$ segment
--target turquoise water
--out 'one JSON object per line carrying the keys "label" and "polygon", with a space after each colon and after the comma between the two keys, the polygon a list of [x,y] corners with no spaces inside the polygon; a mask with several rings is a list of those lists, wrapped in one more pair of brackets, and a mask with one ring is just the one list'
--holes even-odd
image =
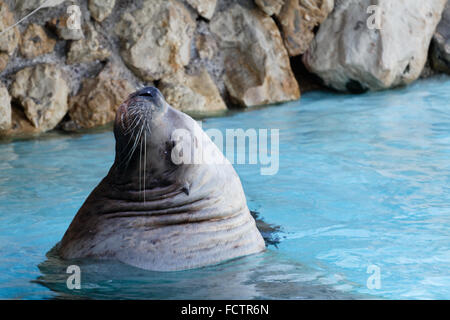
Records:
{"label": "turquoise water", "polygon": [[[258,165],[236,165],[246,193],[249,207],[268,223],[280,226],[278,246],[270,246],[265,253],[231,261],[217,266],[188,271],[169,273],[148,272],[117,263],[88,261],[78,261],[82,271],[82,290],[68,290],[65,285],[67,264],[45,254],[61,237],[88,194],[108,171],[114,156],[114,139],[111,132],[55,137],[0,145],[0,298],[24,299],[67,298],[295,298],[450,299],[450,78],[440,78],[418,82],[404,89],[360,95],[342,95],[327,93],[306,94],[300,101],[203,121],[203,128],[280,128],[280,167],[277,175],[262,176]],[[369,276],[367,269],[372,264],[380,269],[381,285],[380,289],[369,289],[366,284]]]}

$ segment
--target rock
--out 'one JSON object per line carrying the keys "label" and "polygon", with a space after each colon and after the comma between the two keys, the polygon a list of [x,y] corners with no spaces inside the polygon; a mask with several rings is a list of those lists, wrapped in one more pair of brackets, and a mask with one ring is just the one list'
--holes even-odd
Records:
{"label": "rock", "polygon": [[102,61],[106,60],[110,55],[110,51],[103,46],[100,40],[99,35],[95,29],[91,24],[85,24],[83,27],[83,31],[85,35],[85,39],[74,41],[70,44],[69,50],[67,54],[67,64],[82,63],[87,63],[99,60]]}
{"label": "rock", "polygon": [[8,63],[9,59],[9,58],[8,54],[4,53],[0,53],[0,72],[4,70],[6,67]]}
{"label": "rock", "polygon": [[205,69],[201,69],[195,75],[188,75],[184,73],[180,73],[169,78],[161,80],[158,87],[164,96],[167,102],[177,109],[189,113],[208,113],[212,112],[223,111],[227,109],[213,80]]}
{"label": "rock", "polygon": [[[20,40],[20,34],[18,28],[14,27],[0,36],[0,72],[5,68],[8,62],[9,58],[14,52],[17,47]],[[2,1],[0,1],[0,33],[7,29],[7,28],[15,24],[15,20],[13,14],[9,9],[9,7]]]}
{"label": "rock", "polygon": [[432,43],[431,56],[431,62],[433,69],[450,74],[450,1],[448,1],[443,13],[440,23],[438,25],[434,35]]}
{"label": "rock", "polygon": [[216,8],[217,0],[186,0],[200,15],[206,19],[210,20],[212,17]]}
{"label": "rock", "polygon": [[53,129],[65,115],[68,109],[68,105],[67,101],[69,89],[62,75],[62,71],[53,64],[40,64],[33,67],[23,69],[16,73],[14,82],[11,87],[11,93],[12,97],[18,100],[23,108],[26,116],[31,122],[33,126],[41,132],[47,131]]}
{"label": "rock", "polygon": [[[427,54],[431,38],[438,22],[445,4],[446,0],[431,0],[425,2],[421,0],[400,0],[396,1],[384,0],[349,0],[339,4],[326,20],[322,23],[318,32],[310,47],[303,57],[303,62],[308,69],[321,77],[326,85],[341,91],[362,92],[369,90],[379,90],[407,84],[418,78],[427,60]],[[367,22],[370,15],[366,13],[368,6],[374,4],[378,5],[381,13],[381,29],[368,28]]]}
{"label": "rock", "polygon": [[22,36],[22,40],[20,46],[20,51],[23,56],[28,59],[31,59],[43,54],[46,54],[52,52],[56,43],[54,39],[49,38],[42,27],[36,24],[30,24]]}
{"label": "rock", "polygon": [[57,6],[66,1],[64,0],[19,0],[17,1],[16,2],[16,8],[21,11],[28,11],[36,9],[40,7],[44,8],[47,7],[52,7]]}
{"label": "rock", "polygon": [[218,38],[218,43],[224,57],[224,82],[228,92],[233,101],[245,106],[251,106],[275,103],[298,99],[300,95],[299,88],[291,69],[288,55],[277,27],[273,19],[263,13],[258,9],[247,9],[237,4],[217,14],[210,24],[210,29]]}
{"label": "rock", "polygon": [[280,23],[285,45],[290,56],[294,56],[302,54],[307,50],[314,37],[314,28],[321,24],[333,9],[334,5],[334,0],[286,0],[281,10],[277,16],[277,18]]}
{"label": "rock", "polygon": [[88,78],[83,80],[82,88],[76,96],[70,98],[70,106],[69,115],[74,124],[73,128],[77,129],[82,128],[89,128],[104,125],[114,120],[116,111],[120,105],[135,88],[126,80],[120,77],[118,69],[113,65],[110,62],[99,74],[96,78]]}
{"label": "rock", "polygon": [[175,73],[189,63],[190,57],[190,46],[195,26],[195,22],[191,17],[188,11],[181,3],[171,0],[144,0],[142,8],[129,13],[125,13],[116,28],[116,32],[119,36],[122,44],[121,55],[128,66],[140,77],[144,80],[149,81],[157,80]]}
{"label": "rock", "polygon": [[55,18],[51,20],[47,23],[48,27],[54,30],[60,39],[67,40],[80,40],[84,38],[84,34],[83,33],[82,28],[68,28],[67,23],[68,17],[69,19],[68,15],[65,15],[59,18]]}
{"label": "rock", "polygon": [[5,86],[1,83],[0,84],[0,131],[10,130],[11,126],[11,98]]}
{"label": "rock", "polygon": [[113,9],[115,5],[115,0],[89,0],[89,9],[93,18],[99,22],[101,22],[105,19],[111,14]]}
{"label": "rock", "polygon": [[34,127],[24,114],[23,110],[21,110],[16,107],[12,106],[11,111],[11,124],[10,129],[4,131],[0,131],[0,137],[27,137],[39,134],[40,130]]}
{"label": "rock", "polygon": [[264,12],[268,15],[270,16],[274,15],[278,15],[284,3],[284,0],[255,0],[255,4]]}
{"label": "rock", "polygon": [[213,58],[217,51],[217,45],[213,37],[207,34],[198,34],[196,37],[196,42],[195,40],[197,50],[200,58],[203,59],[210,60]]}

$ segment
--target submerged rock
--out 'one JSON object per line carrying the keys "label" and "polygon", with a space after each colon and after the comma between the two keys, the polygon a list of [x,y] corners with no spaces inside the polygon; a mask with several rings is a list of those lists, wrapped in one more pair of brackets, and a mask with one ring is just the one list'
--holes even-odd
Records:
{"label": "submerged rock", "polygon": [[116,32],[119,36],[121,40],[121,55],[128,66],[140,77],[144,80],[149,81],[157,80],[175,73],[189,63],[190,57],[190,46],[195,26],[195,22],[191,17],[184,5],[174,0],[144,0],[142,8],[129,13],[125,13],[116,28]]}
{"label": "submerged rock", "polygon": [[120,105],[135,88],[125,79],[121,77],[118,69],[112,63],[108,63],[96,78],[89,78],[84,80],[82,84],[82,88],[78,94],[70,98],[70,107],[69,114],[73,123],[65,124],[63,129],[70,130],[74,130],[82,128],[92,128],[96,126],[101,126],[113,121],[117,109]]}
{"label": "submerged rock", "polygon": [[[341,2],[322,24],[309,49],[303,57],[304,64],[308,69],[321,77],[327,85],[341,91],[362,92],[368,90],[380,90],[410,83],[419,77],[427,59],[428,50],[431,39],[444,7],[446,0],[400,0],[396,1],[384,0],[373,1],[369,0],[350,0]],[[380,10],[380,29],[368,27],[367,23],[370,16],[367,12],[368,6],[376,4]]]}
{"label": "submerged rock", "polygon": [[68,111],[68,105],[67,101],[69,89],[62,75],[62,71],[53,64],[41,64],[23,69],[16,73],[14,82],[11,87],[11,96],[18,101],[23,108],[26,116],[34,127],[38,129],[38,131],[43,132],[53,129],[61,120]]}
{"label": "submerged rock", "polygon": [[450,74],[450,1],[448,1],[440,22],[437,27],[436,31],[433,38],[431,54],[431,60],[433,69]]}
{"label": "submerged rock", "polygon": [[268,15],[270,16],[279,14],[280,11],[284,3],[284,0],[255,0],[255,4],[264,12]]}
{"label": "submerged rock", "polygon": [[89,0],[89,9],[91,13],[92,16],[96,21],[101,22],[105,19],[111,14],[113,9],[115,5],[115,0]]}
{"label": "submerged rock", "polygon": [[11,98],[5,86],[0,82],[0,132],[11,128]]}
{"label": "submerged rock", "polygon": [[[0,36],[0,72],[5,69],[10,57],[14,52],[18,45],[20,40],[20,34],[18,28],[14,27]],[[16,22],[13,14],[9,9],[9,7],[2,1],[0,1],[0,33],[5,30]]]}
{"label": "submerged rock", "polygon": [[218,0],[186,0],[200,15],[206,19],[211,19],[214,13],[216,7],[217,1]]}
{"label": "submerged rock", "polygon": [[34,58],[40,55],[46,54],[52,52],[56,43],[54,39],[49,38],[42,27],[36,24],[30,24],[27,28],[22,36],[22,40],[20,46],[20,52],[25,58],[30,59]]}
{"label": "submerged rock", "polygon": [[334,5],[334,0],[285,0],[285,2],[277,17],[280,24],[285,45],[290,56],[294,56],[302,54],[307,50],[314,37],[314,28],[320,25],[326,18],[333,9]]}
{"label": "submerged rock", "polygon": [[98,33],[95,29],[94,26],[88,23],[83,26],[83,30],[85,38],[81,40],[73,41],[70,45],[69,50],[67,54],[67,64],[82,63],[87,63],[99,60],[99,61],[103,61],[107,59],[111,54],[109,50],[103,46]]}
{"label": "submerged rock", "polygon": [[198,112],[205,113],[222,111],[227,109],[213,80],[205,69],[201,69],[195,75],[188,75],[184,73],[180,73],[167,79],[163,79],[158,86],[168,103],[174,107],[184,112]]}
{"label": "submerged rock", "polygon": [[243,106],[253,106],[280,102],[298,99],[300,95],[299,88],[291,69],[289,58],[278,29],[273,19],[263,13],[258,9],[248,9],[239,5],[235,5],[225,11],[218,13],[209,26],[218,39],[218,43],[224,57],[224,83],[231,98],[237,103]]}

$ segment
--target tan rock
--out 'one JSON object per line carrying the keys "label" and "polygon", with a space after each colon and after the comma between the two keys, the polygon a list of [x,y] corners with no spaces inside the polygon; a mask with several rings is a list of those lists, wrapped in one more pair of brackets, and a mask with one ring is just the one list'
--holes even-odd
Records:
{"label": "tan rock", "polygon": [[256,5],[264,12],[268,15],[270,16],[279,14],[280,11],[284,3],[284,0],[255,0]]}
{"label": "tan rock", "polygon": [[89,0],[89,9],[93,18],[99,22],[101,22],[105,19],[111,14],[113,9],[115,5],[115,0]]}
{"label": "tan rock", "polygon": [[64,15],[64,16],[50,20],[47,25],[55,31],[59,38],[63,39],[64,40],[80,40],[84,38],[84,36],[82,28],[69,28],[67,24],[67,21],[69,17],[68,15]]}
{"label": "tan rock", "polygon": [[20,46],[20,51],[23,56],[28,59],[34,58],[40,55],[46,54],[52,52],[56,43],[54,39],[49,38],[42,27],[36,24],[30,24],[27,28],[22,36],[22,40]]}
{"label": "tan rock", "polygon": [[161,80],[159,87],[167,102],[177,109],[189,113],[208,113],[222,111],[227,109],[225,104],[214,82],[207,71],[205,69],[201,69],[195,75],[188,75],[184,73],[180,73],[169,78]]}
{"label": "tan rock", "polygon": [[450,1],[448,1],[445,9],[442,14],[442,18],[437,27],[433,37],[431,53],[431,60],[433,69],[450,74]]}
{"label": "tan rock", "polygon": [[110,63],[98,74],[97,78],[90,78],[83,80],[82,88],[78,94],[70,98],[70,108],[69,113],[70,117],[75,124],[74,128],[89,128],[104,125],[114,120],[116,111],[120,105],[135,89],[128,81],[121,77],[116,67]]}
{"label": "tan rock", "polygon": [[[426,62],[430,42],[447,0],[431,0],[427,1],[417,0],[348,0],[340,3],[337,7],[321,25],[319,30],[309,49],[303,56],[303,62],[308,69],[322,78],[326,85],[341,91],[362,92],[369,90],[380,90],[408,84],[415,80],[419,77]],[[379,29],[375,23],[370,29],[367,22],[372,22],[366,9],[371,5],[377,5],[381,13]]]}
{"label": "tan rock", "polygon": [[0,84],[0,131],[2,131],[7,130],[11,128],[11,98],[5,86],[1,83]]}
{"label": "tan rock", "polygon": [[129,13],[125,13],[116,28],[116,32],[120,37],[122,46],[121,51],[121,55],[126,63],[138,76],[147,81],[158,80],[176,72],[189,63],[190,57],[190,44],[192,39],[195,26],[195,22],[185,7],[177,1],[171,0],[144,0],[142,8]]}
{"label": "tan rock", "polygon": [[216,7],[217,1],[218,0],[185,0],[195,9],[196,9],[199,14],[203,17],[209,20],[211,19],[214,13]]}
{"label": "tan rock", "polygon": [[25,68],[16,73],[14,82],[11,87],[11,93],[12,97],[18,100],[22,106],[25,114],[35,128],[42,132],[53,129],[60,121],[68,111],[68,105],[67,101],[69,89],[62,75],[62,71],[53,64],[40,64],[33,67]]}
{"label": "tan rock", "polygon": [[[14,52],[17,47],[20,40],[20,34],[18,28],[14,27],[0,36],[0,53],[7,54],[5,55],[11,56]],[[7,5],[2,1],[0,1],[0,33],[7,29],[10,26],[14,25],[15,21],[13,13],[9,9]],[[2,59],[7,61],[6,56]],[[1,65],[0,68],[1,71]]]}
{"label": "tan rock", "polygon": [[290,56],[294,56],[305,53],[314,37],[314,28],[322,23],[333,9],[334,5],[334,0],[286,0],[281,10],[277,16],[281,26],[284,42]]}
{"label": "tan rock", "polygon": [[23,110],[18,109],[18,108],[13,106],[11,109],[11,125],[9,129],[4,131],[0,131],[0,137],[27,137],[39,134],[41,132],[38,128],[34,127],[24,114]]}
{"label": "tan rock", "polygon": [[277,27],[272,18],[266,15],[256,8],[251,10],[238,5],[234,5],[224,12],[220,12],[210,24],[211,31],[217,36],[219,46],[224,56],[225,71],[224,82],[227,90],[233,100],[244,106],[253,106],[299,99],[300,95],[299,87],[291,69],[288,55]]}
{"label": "tan rock", "polygon": [[214,56],[218,50],[217,45],[215,41],[212,36],[204,34],[198,34],[196,37],[196,47],[199,55],[201,59],[211,60]]}
{"label": "tan rock", "polygon": [[2,72],[6,67],[8,63],[9,59],[9,58],[8,54],[4,53],[0,53],[0,72]]}
{"label": "tan rock", "polygon": [[66,62],[69,64],[80,63],[87,63],[92,62],[98,60],[103,61],[107,59],[111,54],[109,50],[103,46],[100,40],[98,32],[95,29],[91,24],[85,24],[83,27],[85,38],[81,40],[73,41],[70,45],[69,50],[67,54],[67,58]]}

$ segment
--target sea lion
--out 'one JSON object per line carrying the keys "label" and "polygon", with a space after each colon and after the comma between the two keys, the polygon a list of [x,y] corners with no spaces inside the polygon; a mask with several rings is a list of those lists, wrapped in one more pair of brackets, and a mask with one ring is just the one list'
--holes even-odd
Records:
{"label": "sea lion", "polygon": [[[239,178],[233,167],[194,119],[170,106],[157,88],[146,87],[130,95],[117,111],[114,126],[114,134],[116,141],[116,151],[115,160],[107,175],[91,193],[76,215],[56,249],[63,259],[86,258],[115,259],[124,263],[148,270],[171,271],[195,268],[219,263],[231,259],[260,252],[265,249],[264,241],[247,206],[243,189]],[[187,151],[181,148],[180,132],[186,132],[192,135],[192,144],[205,146],[203,153],[212,151],[220,161],[208,163],[179,163],[179,158],[174,161],[174,156],[181,156]]]}

